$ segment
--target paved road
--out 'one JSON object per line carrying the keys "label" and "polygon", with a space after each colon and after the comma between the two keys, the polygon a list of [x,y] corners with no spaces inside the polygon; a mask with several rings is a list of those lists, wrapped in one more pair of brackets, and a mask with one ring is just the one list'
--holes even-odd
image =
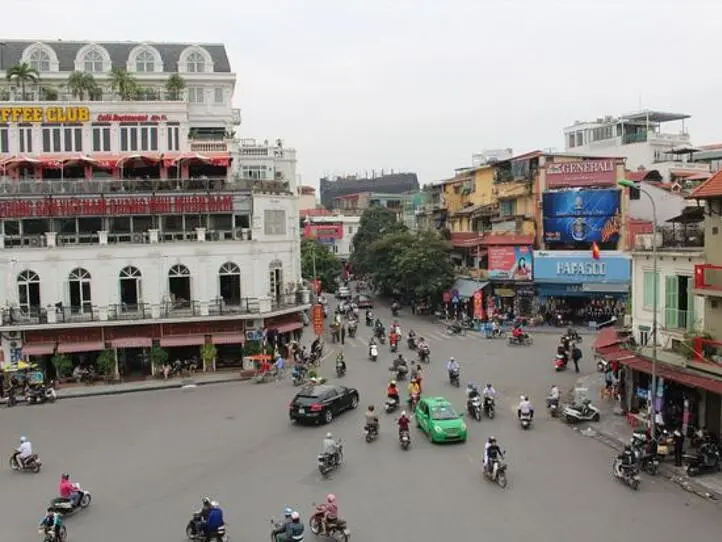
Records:
{"label": "paved road", "polygon": [[[361,440],[362,409],[335,420],[329,428],[347,441],[347,463],[332,480],[320,481],[314,462],[325,428],[290,426],[285,408],[294,391],[288,383],[257,385],[249,383],[222,384],[188,391],[174,390],[100,398],[67,399],[54,405],[0,410],[0,425],[6,454],[14,437],[24,433],[31,437],[44,462],[44,471],[36,476],[0,471],[0,509],[3,515],[3,538],[17,542],[37,540],[33,527],[56,488],[59,474],[66,470],[95,494],[91,508],[68,521],[71,542],[125,542],[129,539],[182,542],[184,526],[201,496],[209,494],[222,501],[233,542],[267,540],[267,521],[287,504],[298,508],[306,516],[312,502],[334,491],[356,541],[411,540],[418,542],[482,538],[504,540],[608,542],[631,536],[639,542],[682,539],[692,533],[699,540],[717,539],[722,525],[719,508],[658,479],[645,478],[639,492],[633,492],[610,478],[610,450],[596,441],[584,438],[541,413],[532,431],[522,433],[513,415],[520,392],[531,394],[538,405],[548,385],[573,386],[575,374],[554,375],[550,363],[555,335],[537,336],[534,348],[515,348],[478,338],[445,339],[433,325],[414,322],[412,326],[431,340],[433,360],[426,377],[428,392],[447,395],[460,409],[464,406],[463,391],[449,387],[441,359],[453,354],[462,362],[463,379],[494,383],[500,395],[498,418],[472,425],[469,443],[449,446],[432,446],[414,432],[412,448],[407,454],[399,450],[390,418],[382,420],[382,438],[369,446]],[[382,404],[388,364],[367,362],[365,345],[345,347],[351,368],[343,383],[359,387],[363,404]],[[508,451],[510,485],[504,491],[482,480],[479,474],[482,443],[493,432]],[[401,315],[403,328],[411,318]]]}

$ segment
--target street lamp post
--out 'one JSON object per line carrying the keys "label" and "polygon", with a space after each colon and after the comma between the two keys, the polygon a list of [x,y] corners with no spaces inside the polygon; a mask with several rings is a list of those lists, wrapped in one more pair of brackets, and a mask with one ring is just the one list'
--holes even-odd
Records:
{"label": "street lamp post", "polygon": [[657,357],[658,297],[659,282],[658,277],[658,262],[656,236],[658,226],[656,204],[654,199],[650,193],[636,183],[625,179],[618,182],[619,185],[628,188],[638,190],[649,198],[652,210],[653,230],[652,250],[653,264],[653,297],[652,308],[653,312],[652,329],[652,370],[649,396],[651,405],[650,430],[652,438],[655,438],[656,432],[656,403],[657,384],[656,380],[657,364]]}

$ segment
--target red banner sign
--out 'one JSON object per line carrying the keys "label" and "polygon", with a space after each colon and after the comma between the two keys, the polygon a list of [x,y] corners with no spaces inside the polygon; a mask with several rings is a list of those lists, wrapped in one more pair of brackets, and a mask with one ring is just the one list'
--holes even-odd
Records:
{"label": "red banner sign", "polygon": [[96,198],[54,198],[23,200],[19,199],[7,200],[0,200],[0,218],[66,217],[85,216],[109,216],[199,213],[218,213],[233,212],[233,198],[229,195],[221,196],[159,196]]}
{"label": "red banner sign", "polygon": [[339,239],[343,238],[343,224],[306,224],[304,228],[304,237],[308,239]]}
{"label": "red banner sign", "polygon": [[550,163],[546,164],[546,184],[548,188],[614,185],[616,182],[616,159],[611,158],[607,159],[590,159],[577,161]]}
{"label": "red banner sign", "polygon": [[473,294],[473,308],[474,318],[479,319],[483,319],[483,297],[481,291],[478,291]]}
{"label": "red banner sign", "polygon": [[312,320],[314,332],[317,336],[321,336],[323,334],[324,326],[324,321],[323,306],[320,304],[315,304],[312,309]]}

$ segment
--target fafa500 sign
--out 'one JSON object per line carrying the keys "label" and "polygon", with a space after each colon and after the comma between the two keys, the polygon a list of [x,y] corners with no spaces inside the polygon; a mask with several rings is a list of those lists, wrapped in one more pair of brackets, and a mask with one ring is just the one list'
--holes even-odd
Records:
{"label": "fafa500 sign", "polygon": [[82,106],[70,106],[64,107],[50,106],[48,107],[0,107],[0,123],[83,123],[90,121],[90,108]]}
{"label": "fafa500 sign", "polygon": [[616,159],[612,158],[605,159],[589,159],[577,161],[547,163],[546,167],[546,184],[548,188],[615,185],[616,179]]}

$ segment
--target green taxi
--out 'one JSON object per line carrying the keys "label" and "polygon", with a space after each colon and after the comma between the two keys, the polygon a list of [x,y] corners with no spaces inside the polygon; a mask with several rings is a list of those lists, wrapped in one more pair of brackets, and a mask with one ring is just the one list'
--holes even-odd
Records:
{"label": "green taxi", "polygon": [[468,434],[467,426],[463,419],[463,415],[459,415],[448,400],[442,397],[427,397],[421,399],[416,407],[415,415],[417,427],[426,434],[433,443],[458,441],[465,442]]}

